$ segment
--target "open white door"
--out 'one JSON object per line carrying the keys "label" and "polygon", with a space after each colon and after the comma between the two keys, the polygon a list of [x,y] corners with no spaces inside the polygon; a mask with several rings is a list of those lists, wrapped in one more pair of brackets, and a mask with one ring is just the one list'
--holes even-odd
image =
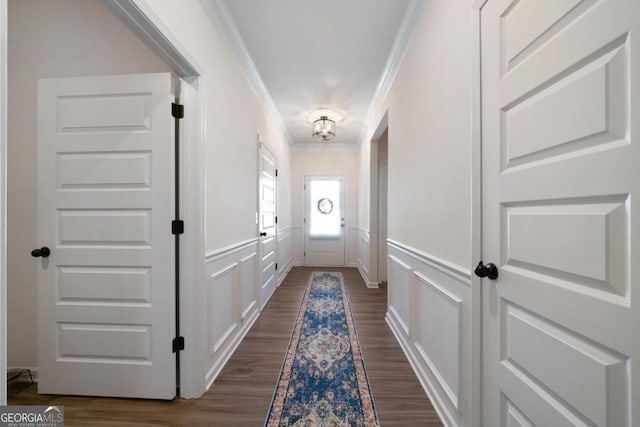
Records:
{"label": "open white door", "polygon": [[575,0],[489,0],[481,11],[482,63],[483,259],[496,264],[500,270],[497,280],[483,279],[484,426],[640,426],[640,206],[640,119],[640,44],[635,38],[640,32],[640,3],[636,0],[579,1]]}
{"label": "open white door", "polygon": [[39,80],[38,102],[38,245],[50,248],[50,256],[34,260],[38,265],[38,358],[39,393],[172,399],[176,391],[176,363],[171,344],[175,334],[174,255],[174,238],[171,227],[174,204],[174,120],[171,115],[172,75],[160,74],[50,79]]}
{"label": "open white door", "polygon": [[342,266],[346,265],[345,256],[345,178],[340,176],[332,176],[323,177],[305,176],[305,229],[304,262],[306,266]]}
{"label": "open white door", "polygon": [[259,223],[260,235],[259,239],[260,255],[260,303],[262,307],[265,304],[274,292],[277,284],[276,245],[277,238],[276,195],[277,188],[276,183],[277,169],[276,158],[264,144],[260,143],[259,154]]}

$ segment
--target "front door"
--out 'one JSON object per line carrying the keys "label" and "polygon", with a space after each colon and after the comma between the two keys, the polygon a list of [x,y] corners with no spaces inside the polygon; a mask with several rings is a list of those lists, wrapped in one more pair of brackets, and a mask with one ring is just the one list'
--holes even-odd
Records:
{"label": "front door", "polygon": [[172,399],[176,390],[176,364],[171,342],[175,335],[174,254],[174,237],[171,233],[174,203],[174,130],[171,106],[173,99],[171,73],[118,76],[50,79],[40,80],[38,92],[38,247],[33,253],[38,270],[38,387],[40,393]]}
{"label": "front door", "polygon": [[305,181],[305,233],[304,256],[305,265],[310,266],[345,266],[345,263],[345,177],[318,177],[306,176]]}
{"label": "front door", "polygon": [[482,69],[483,262],[498,265],[497,280],[483,279],[484,426],[637,426],[640,422],[640,213],[640,194],[640,42],[640,3],[636,0],[489,0],[481,11]]}
{"label": "front door", "polygon": [[261,306],[264,306],[275,290],[277,283],[277,278],[276,273],[277,269],[276,262],[277,223],[276,208],[277,187],[276,183],[277,173],[276,156],[261,142],[259,150],[259,222],[260,270],[260,300]]}

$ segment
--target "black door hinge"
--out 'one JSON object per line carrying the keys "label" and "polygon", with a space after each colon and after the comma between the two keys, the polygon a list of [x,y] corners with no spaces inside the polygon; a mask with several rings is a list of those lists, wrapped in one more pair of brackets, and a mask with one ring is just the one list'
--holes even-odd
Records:
{"label": "black door hinge", "polygon": [[176,235],[183,234],[184,232],[184,221],[182,220],[173,220],[172,223],[172,234]]}
{"label": "black door hinge", "polygon": [[278,270],[278,265],[276,262],[275,266],[275,270]]}
{"label": "black door hinge", "polygon": [[173,117],[177,119],[181,119],[184,118],[184,106],[180,104],[174,103],[172,103],[171,113]]}
{"label": "black door hinge", "polygon": [[173,338],[172,345],[173,353],[175,353],[178,351],[183,351],[185,347],[185,342],[184,337],[180,336]]}
{"label": "black door hinge", "polygon": [[275,216],[275,221],[276,225],[278,222],[278,218],[279,217]]}
{"label": "black door hinge", "polygon": [[275,171],[275,175],[277,178],[278,174],[278,169],[276,169]]}

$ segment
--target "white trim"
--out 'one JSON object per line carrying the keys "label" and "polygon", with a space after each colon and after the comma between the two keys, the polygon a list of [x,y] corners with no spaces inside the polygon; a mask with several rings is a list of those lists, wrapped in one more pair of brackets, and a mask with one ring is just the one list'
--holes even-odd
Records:
{"label": "white trim", "polygon": [[391,312],[387,312],[385,319],[408,360],[424,390],[431,401],[435,410],[443,424],[448,427],[456,427],[455,421],[448,412],[443,412],[443,408],[446,408],[446,404],[443,400],[440,394],[436,392],[435,386],[418,361],[409,344],[402,333],[398,324],[398,319]]}
{"label": "white trim", "polygon": [[354,266],[358,269],[358,270],[367,288],[373,289],[377,289],[380,288],[379,283],[373,282],[368,280],[366,272],[366,270],[362,264],[359,263]]}
{"label": "white trim", "polygon": [[7,320],[6,285],[6,207],[7,203],[6,180],[6,152],[7,130],[7,29],[7,0],[0,0],[0,118],[0,222],[0,405],[6,405],[7,393],[6,381],[7,357],[6,324]]}
{"label": "white trim", "polygon": [[158,16],[149,8],[147,0],[103,0],[123,21],[163,59],[171,65],[183,80],[181,87],[180,101],[185,107],[186,112],[181,129],[181,214],[185,221],[185,233],[180,243],[181,264],[180,315],[181,332],[187,344],[180,358],[180,398],[198,398],[205,392],[206,348],[201,337],[207,335],[199,316],[206,312],[204,303],[205,265],[201,260],[205,250],[204,232],[205,228],[204,157],[204,142],[206,138],[205,105],[200,94],[204,93],[205,79],[200,77],[203,73],[203,69]]}
{"label": "white trim", "polygon": [[289,254],[288,259],[284,260],[279,260],[282,265],[278,268],[278,273],[277,288],[282,283],[290,271],[293,265],[293,261],[292,244],[291,242],[293,234],[292,227],[288,226],[278,230],[278,234],[277,243],[279,245],[284,243],[289,239],[288,243],[289,247],[283,252]]}
{"label": "white trim", "polygon": [[205,256],[205,264],[209,264],[209,263],[224,257],[258,243],[258,238],[253,238],[233,244],[216,250],[207,252]]}
{"label": "white trim", "polygon": [[[412,339],[414,349],[417,350],[420,356],[431,371],[454,408],[460,413],[463,411],[460,405],[459,397],[462,385],[462,357],[460,357],[462,346],[462,309],[463,301],[451,292],[439,285],[435,283],[423,274],[414,270],[414,275],[419,283],[431,289],[437,295],[445,301],[456,308],[458,325],[457,335],[458,339],[456,345],[458,349],[458,362],[457,366],[458,376],[458,380],[455,386],[459,393],[454,393],[450,385],[443,375],[424,349],[417,340]],[[415,324],[411,326],[415,328]]]}
{"label": "white trim", "polygon": [[242,331],[229,345],[223,356],[206,372],[205,381],[205,389],[208,390],[211,386],[237,348],[258,318],[261,311],[257,310],[254,310],[252,315],[242,327]]}
{"label": "white trim", "polygon": [[170,64],[181,77],[192,77],[202,75],[202,69],[188,52],[186,48],[180,44],[173,34],[153,12],[151,8],[147,5],[145,0],[102,0],[109,7],[142,39],[147,42],[160,57]]}
{"label": "white trim", "polygon": [[[362,253],[360,250],[360,240],[367,244],[370,249],[371,241],[371,234],[369,230],[359,226],[353,228],[358,230],[358,247],[357,252],[358,254],[356,266],[367,287],[372,289],[379,288],[379,283],[369,279],[369,270],[366,266],[362,259]],[[368,257],[371,258],[370,252]],[[371,262],[369,259],[369,264]]]}
{"label": "white trim", "polygon": [[363,141],[369,128],[375,118],[375,114],[379,111],[390,88],[394,80],[416,30],[421,17],[423,9],[428,2],[421,0],[411,0],[407,7],[399,29],[393,44],[382,74],[373,97],[369,105],[369,108],[356,142],[359,144]]}
{"label": "white trim", "polygon": [[181,335],[185,338],[186,346],[180,357],[180,398],[198,398],[205,392],[204,371],[206,367],[205,345],[199,337],[206,336],[206,330],[200,319],[200,314],[205,312],[205,299],[202,294],[206,280],[205,265],[201,260],[205,250],[205,204],[204,181],[205,168],[204,161],[204,127],[202,98],[204,79],[198,78],[190,84],[183,80],[181,87],[180,102],[185,105],[186,113],[181,126],[181,173],[181,215],[185,222],[185,233],[180,240],[181,265],[180,276],[180,315]]}
{"label": "white trim", "polygon": [[[480,23],[481,9],[487,0],[474,0],[470,10],[471,57],[472,90],[471,121],[472,128],[471,139],[471,252],[472,264],[482,259],[482,182],[481,145],[482,141],[481,124],[481,27]],[[481,279],[470,273],[471,293],[471,358],[470,423],[470,427],[480,427],[483,423],[483,414],[482,409],[483,393],[482,376],[483,378],[482,335],[483,326],[482,319],[482,292]]]}
{"label": "white trim", "polygon": [[412,256],[426,264],[463,283],[469,286],[471,285],[471,269],[466,268],[434,256],[391,239],[387,239],[388,246]]}
{"label": "white trim", "polygon": [[257,97],[269,113],[282,134],[290,145],[292,144],[292,139],[277,108],[260,75],[248,51],[240,33],[224,1],[220,0],[200,0],[201,4],[221,37],[225,42],[238,61],[240,67]]}

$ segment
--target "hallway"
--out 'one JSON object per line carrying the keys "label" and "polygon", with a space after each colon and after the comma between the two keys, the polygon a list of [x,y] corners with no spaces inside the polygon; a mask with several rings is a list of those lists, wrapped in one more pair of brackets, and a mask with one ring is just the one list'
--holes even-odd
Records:
{"label": "hallway", "polygon": [[169,402],[142,400],[38,395],[34,385],[9,397],[9,405],[57,404],[65,406],[65,420],[67,426],[106,426],[110,425],[129,426],[215,426],[252,427],[262,425],[267,414],[302,296],[311,272],[320,270],[341,271],[345,279],[379,419],[382,426],[441,426],[442,424],[384,319],[387,304],[386,289],[370,289],[365,286],[356,268],[334,268],[330,269],[295,267],[276,291],[258,319],[209,390],[202,398],[194,400],[176,400]]}

